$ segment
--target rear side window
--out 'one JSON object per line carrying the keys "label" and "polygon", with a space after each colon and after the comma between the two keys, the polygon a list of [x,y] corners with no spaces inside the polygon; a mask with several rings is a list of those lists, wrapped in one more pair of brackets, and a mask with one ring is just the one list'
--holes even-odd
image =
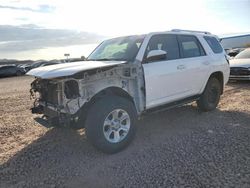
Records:
{"label": "rear side window", "polygon": [[204,56],[205,54],[204,50],[201,45],[197,38],[195,36],[185,35],[179,35],[178,38],[180,48],[181,52],[181,56],[184,58],[196,57],[200,56]]}
{"label": "rear side window", "polygon": [[223,50],[220,44],[219,45],[219,41],[214,37],[206,36],[204,36],[204,38],[214,53],[219,53],[223,52]]}

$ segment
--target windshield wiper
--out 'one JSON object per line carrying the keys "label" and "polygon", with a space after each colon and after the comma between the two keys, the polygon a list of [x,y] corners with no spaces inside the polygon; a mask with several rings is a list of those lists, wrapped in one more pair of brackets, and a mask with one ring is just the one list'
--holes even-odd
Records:
{"label": "windshield wiper", "polygon": [[102,58],[100,59],[96,59],[96,61],[111,61],[111,59],[106,58]]}
{"label": "windshield wiper", "polygon": [[100,59],[87,59],[87,61],[110,61],[110,59],[104,58]]}

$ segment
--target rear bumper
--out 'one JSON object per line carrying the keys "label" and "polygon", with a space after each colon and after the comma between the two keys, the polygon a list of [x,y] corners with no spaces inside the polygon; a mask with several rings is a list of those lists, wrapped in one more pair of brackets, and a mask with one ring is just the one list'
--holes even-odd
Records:
{"label": "rear bumper", "polygon": [[232,80],[250,80],[250,75],[244,76],[246,75],[236,75],[238,76],[234,75],[230,75],[229,79]]}

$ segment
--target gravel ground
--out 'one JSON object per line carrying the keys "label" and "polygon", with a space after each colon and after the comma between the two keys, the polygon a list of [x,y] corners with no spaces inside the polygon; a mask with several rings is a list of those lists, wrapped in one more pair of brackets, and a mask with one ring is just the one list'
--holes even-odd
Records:
{"label": "gravel ground", "polygon": [[148,116],[139,122],[137,136],[134,141],[126,150],[114,155],[107,155],[95,150],[87,141],[83,130],[76,131],[68,129],[56,128],[48,129],[34,122],[33,118],[29,110],[32,104],[29,98],[29,85],[33,78],[27,77],[0,79],[0,187],[132,187],[234,187],[245,188],[250,187],[250,83],[230,83],[226,88],[218,109],[212,112],[202,113],[198,111],[195,104],[191,104],[163,112]]}

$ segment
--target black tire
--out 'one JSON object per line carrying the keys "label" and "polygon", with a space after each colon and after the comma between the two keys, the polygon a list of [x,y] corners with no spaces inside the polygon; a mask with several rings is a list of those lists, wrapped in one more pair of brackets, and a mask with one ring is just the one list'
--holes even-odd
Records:
{"label": "black tire", "polygon": [[17,71],[16,74],[16,76],[21,76],[23,73],[21,71]]}
{"label": "black tire", "polygon": [[[94,146],[98,149],[105,153],[116,153],[127,147],[134,137],[136,132],[136,128],[137,114],[134,106],[132,102],[127,99],[117,96],[105,96],[97,101],[93,104],[88,111],[85,123],[85,130],[87,138],[92,144]],[[109,114],[116,110],[116,109],[120,109],[125,111],[128,115],[130,119],[130,127],[125,137],[121,141],[117,143],[113,143],[109,141],[105,138],[104,131],[104,121],[108,118]]]}
{"label": "black tire", "polygon": [[217,78],[213,77],[211,77],[208,81],[204,91],[201,96],[199,100],[197,102],[197,106],[203,111],[209,111],[214,110],[217,106],[219,102],[221,93],[222,93],[222,86]]}

